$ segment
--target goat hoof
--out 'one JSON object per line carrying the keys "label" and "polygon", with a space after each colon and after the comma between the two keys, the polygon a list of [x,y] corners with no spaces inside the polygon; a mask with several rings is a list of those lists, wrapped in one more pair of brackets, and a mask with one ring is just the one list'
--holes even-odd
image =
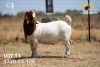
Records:
{"label": "goat hoof", "polygon": [[33,55],[30,57],[34,58],[37,58],[37,55]]}
{"label": "goat hoof", "polygon": [[69,58],[69,55],[66,55],[63,57],[68,58]]}

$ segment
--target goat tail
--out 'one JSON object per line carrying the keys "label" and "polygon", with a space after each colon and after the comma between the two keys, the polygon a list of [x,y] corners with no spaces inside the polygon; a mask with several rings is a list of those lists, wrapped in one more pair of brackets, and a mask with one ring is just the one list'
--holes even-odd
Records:
{"label": "goat tail", "polygon": [[65,15],[65,18],[68,20],[66,20],[69,24],[70,26],[71,24],[72,20],[70,16],[69,15]]}

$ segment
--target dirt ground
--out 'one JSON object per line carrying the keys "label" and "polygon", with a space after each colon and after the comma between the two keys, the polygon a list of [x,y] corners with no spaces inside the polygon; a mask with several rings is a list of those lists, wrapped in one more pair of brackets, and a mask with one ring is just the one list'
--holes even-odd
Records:
{"label": "dirt ground", "polygon": [[[44,44],[39,44],[38,49],[38,57],[36,58],[31,58],[31,52],[29,44],[24,43],[20,42],[12,42],[14,43],[9,43],[5,45],[6,44],[0,44],[0,67],[100,67],[100,43],[96,42],[92,43],[84,42],[86,43],[71,43],[71,54],[69,58],[65,58],[64,56],[65,48],[62,42],[59,43],[55,45],[48,45],[50,44],[46,45],[48,44],[42,45]],[[20,59],[19,57],[11,56],[13,57],[8,60],[6,59],[8,58],[4,58],[4,54],[20,54]]]}

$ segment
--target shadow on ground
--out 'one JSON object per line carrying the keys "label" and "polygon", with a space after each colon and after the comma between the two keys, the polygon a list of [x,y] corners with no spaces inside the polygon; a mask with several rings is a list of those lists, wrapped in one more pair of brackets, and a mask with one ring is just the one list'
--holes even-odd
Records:
{"label": "shadow on ground", "polygon": [[[38,57],[34,57],[37,58],[66,58],[63,56],[36,56]],[[31,56],[29,57],[24,57],[16,58],[12,58],[12,60],[24,59],[29,58],[33,58]]]}

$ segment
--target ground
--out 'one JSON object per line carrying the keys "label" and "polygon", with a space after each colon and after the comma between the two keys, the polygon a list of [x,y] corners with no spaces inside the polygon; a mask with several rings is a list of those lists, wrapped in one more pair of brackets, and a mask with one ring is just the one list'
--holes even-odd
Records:
{"label": "ground", "polygon": [[[75,42],[71,43],[71,54],[69,58],[65,58],[64,56],[65,48],[62,42],[59,43],[55,45],[39,44],[38,49],[38,57],[36,58],[31,58],[31,54],[30,45],[26,43],[23,43],[19,41],[20,42],[15,42],[9,43],[5,45],[6,44],[1,44],[0,47],[0,67],[100,67],[100,43],[96,42],[90,43],[86,42],[82,43],[77,43]],[[20,54],[21,56],[20,58],[13,56],[13,58],[11,58],[9,62],[11,63],[5,63],[6,58],[4,58],[4,54]],[[27,61],[28,59],[28,62],[25,62],[21,63],[21,61]],[[12,62],[14,59],[17,63]]]}

